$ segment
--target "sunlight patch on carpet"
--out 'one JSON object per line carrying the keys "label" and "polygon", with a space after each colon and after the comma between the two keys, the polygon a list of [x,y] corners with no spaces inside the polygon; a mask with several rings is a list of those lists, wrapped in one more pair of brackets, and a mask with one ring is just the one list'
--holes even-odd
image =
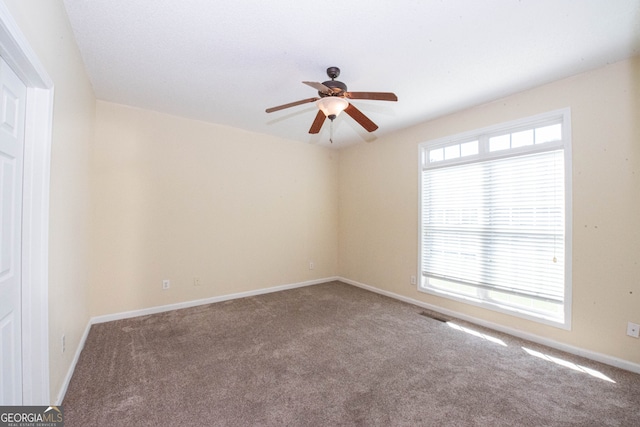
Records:
{"label": "sunlight patch on carpet", "polygon": [[596,370],[579,365],[569,361],[552,356],[541,353],[537,351],[522,347],[527,353],[531,355],[568,368],[576,371],[585,373],[599,379],[613,383],[617,383],[607,376]]}
{"label": "sunlight patch on carpet", "polygon": [[469,328],[463,327],[452,322],[447,322],[448,326],[456,330],[461,331],[488,341],[497,344],[507,347],[506,343],[500,339],[479,332]]}

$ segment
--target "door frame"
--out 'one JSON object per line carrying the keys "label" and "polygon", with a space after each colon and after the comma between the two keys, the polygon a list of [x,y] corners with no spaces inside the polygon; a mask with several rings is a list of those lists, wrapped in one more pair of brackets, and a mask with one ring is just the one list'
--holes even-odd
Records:
{"label": "door frame", "polygon": [[50,168],[54,88],[53,82],[4,3],[0,1],[0,55],[27,86],[22,211],[22,327],[23,405],[46,405],[50,404],[48,290],[48,258]]}

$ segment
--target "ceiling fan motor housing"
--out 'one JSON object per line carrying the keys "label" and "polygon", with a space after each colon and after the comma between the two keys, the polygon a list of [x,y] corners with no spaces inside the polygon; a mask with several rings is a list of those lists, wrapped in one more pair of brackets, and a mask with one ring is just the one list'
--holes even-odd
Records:
{"label": "ceiling fan motor housing", "polygon": [[318,91],[319,96],[323,97],[330,96],[338,96],[347,91],[347,85],[342,82],[335,80],[331,80],[321,83],[325,86],[331,89],[335,93],[329,94]]}
{"label": "ceiling fan motor housing", "polygon": [[323,82],[322,84],[327,87],[331,89],[333,93],[329,94],[318,91],[320,97],[335,96],[339,96],[347,91],[347,86],[342,82],[335,80],[340,74],[340,69],[334,66],[327,68],[326,72],[328,76],[331,80]]}

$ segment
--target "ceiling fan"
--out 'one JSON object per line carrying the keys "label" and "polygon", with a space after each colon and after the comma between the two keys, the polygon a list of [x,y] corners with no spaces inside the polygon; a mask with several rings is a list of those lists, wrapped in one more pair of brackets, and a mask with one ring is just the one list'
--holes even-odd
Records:
{"label": "ceiling fan", "polygon": [[319,109],[309,131],[310,134],[318,134],[326,118],[329,118],[332,122],[343,110],[369,132],[376,130],[378,126],[347,100],[351,99],[379,100],[388,101],[397,101],[397,97],[394,93],[388,92],[351,92],[347,91],[347,86],[342,82],[335,80],[340,74],[340,69],[337,67],[329,67],[327,70],[327,76],[332,79],[322,83],[305,81],[301,82],[317,90],[319,97],[314,97],[266,109],[267,114],[273,112],[299,105],[307,103],[315,102]]}

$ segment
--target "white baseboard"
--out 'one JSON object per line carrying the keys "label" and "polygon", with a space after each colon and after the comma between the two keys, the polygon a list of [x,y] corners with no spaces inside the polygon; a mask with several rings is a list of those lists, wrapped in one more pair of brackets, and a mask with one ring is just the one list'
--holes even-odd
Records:
{"label": "white baseboard", "polygon": [[196,300],[189,301],[137,310],[93,317],[90,324],[95,324],[147,315],[208,304],[270,293],[329,282],[339,279],[335,277],[326,278],[278,286],[219,296]]}
{"label": "white baseboard", "polygon": [[337,280],[376,293],[449,316],[463,320],[491,329],[569,353],[612,366],[636,373],[640,373],[640,364],[635,363],[622,359],[563,343],[533,334],[477,318],[461,313],[450,310],[391,292],[342,277],[338,277]]}
{"label": "white baseboard", "polygon": [[243,292],[172,304],[131,311],[93,317],[89,321],[81,338],[70,366],[57,397],[56,405],[62,405],[63,400],[81,353],[85,345],[91,326],[95,324],[124,319],[147,315],[191,307],[242,298],[291,289],[309,286],[339,280],[338,277],[327,277],[329,278],[318,279],[302,282]]}
{"label": "white baseboard", "polygon": [[55,405],[59,406],[62,405],[67,389],[73,374],[81,353],[83,349],[89,333],[91,326],[91,319],[86,326],[75,353],[72,362],[64,379],[63,383],[59,392],[57,396]]}

